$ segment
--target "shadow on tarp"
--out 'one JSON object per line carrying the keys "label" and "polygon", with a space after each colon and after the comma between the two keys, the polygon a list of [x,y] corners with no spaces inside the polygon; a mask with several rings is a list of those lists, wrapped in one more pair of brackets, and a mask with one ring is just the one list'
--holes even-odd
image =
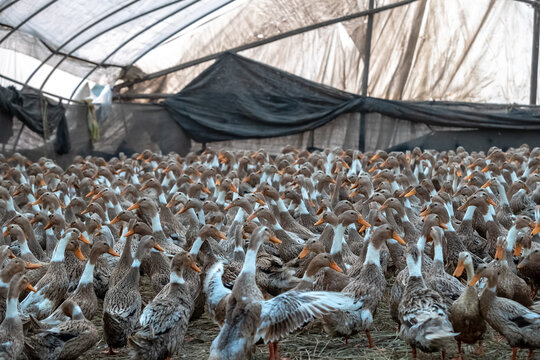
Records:
{"label": "shadow on tarp", "polygon": [[440,151],[455,149],[459,146],[463,146],[468,151],[487,151],[490,147],[495,146],[499,147],[504,150],[512,147],[516,148],[523,144],[527,144],[531,147],[540,146],[540,131],[497,130],[491,130],[483,129],[481,130],[449,131],[434,131],[433,133],[416,138],[396,145],[389,148],[388,151],[403,151],[419,147],[422,149],[432,149]]}

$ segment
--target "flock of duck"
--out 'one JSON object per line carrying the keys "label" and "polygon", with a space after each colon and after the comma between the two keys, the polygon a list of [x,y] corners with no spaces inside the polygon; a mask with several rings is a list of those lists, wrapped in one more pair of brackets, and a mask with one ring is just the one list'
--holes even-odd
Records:
{"label": "flock of duck", "polygon": [[[33,163],[18,153],[7,159],[0,154],[0,359],[76,359],[103,338],[110,354],[127,345],[133,359],[167,359],[180,352],[189,323],[207,312],[221,330],[210,346],[210,359],[248,359],[258,343],[268,344],[271,360],[279,360],[278,341],[317,318],[329,336],[346,339],[364,333],[369,347],[376,347],[370,333],[387,287],[391,285],[389,308],[402,339],[411,347],[413,358],[421,351],[443,353],[450,341],[458,341],[458,357],[462,358],[462,343],[478,345],[476,352],[483,353],[482,340],[489,325],[512,346],[514,360],[519,349],[528,349],[529,359],[540,346],[540,305],[534,301],[540,282],[540,177],[540,149],[523,146],[505,151],[495,147],[486,152],[447,151],[367,152],[336,149],[310,153],[288,146],[275,156],[261,150],[254,152],[205,151],[199,155],[156,154],[149,151],[119,158],[77,157],[66,170],[44,157]],[[138,288],[141,276],[147,276],[156,297],[145,305]],[[90,321],[96,316],[103,317],[102,332]],[[103,299],[103,312],[98,314],[98,298]]]}

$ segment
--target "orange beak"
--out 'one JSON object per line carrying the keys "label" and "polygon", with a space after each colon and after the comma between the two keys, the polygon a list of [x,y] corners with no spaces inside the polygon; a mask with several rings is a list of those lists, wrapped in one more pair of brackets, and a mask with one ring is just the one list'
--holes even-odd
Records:
{"label": "orange beak", "polygon": [[257,217],[257,213],[256,212],[252,214],[247,218],[247,221],[251,221]]}
{"label": "orange beak", "polygon": [[82,234],[77,238],[81,241],[86,244],[90,244],[90,243]]}
{"label": "orange beak", "polygon": [[88,211],[90,210],[86,209],[82,211],[81,214],[81,215],[85,215],[86,214],[90,212]]}
{"label": "orange beak", "polygon": [[329,267],[338,272],[342,273],[344,271],[337,265],[338,264],[334,261],[330,263]]}
{"label": "orange beak", "polygon": [[374,165],[367,171],[370,173],[374,172],[376,170],[377,166],[375,165]]}
{"label": "orange beak", "polygon": [[441,222],[439,225],[439,227],[442,227],[440,228],[447,230],[445,229],[449,229],[448,228],[445,224]]}
{"label": "orange beak", "polygon": [[322,217],[315,223],[313,224],[316,226],[320,225],[324,223],[324,218]]}
{"label": "orange beak", "polygon": [[202,191],[208,194],[211,194],[211,192],[207,187],[203,186],[202,189]]}
{"label": "orange beak", "polygon": [[393,232],[393,234],[392,238],[399,242],[400,244],[405,245],[406,245],[406,242],[395,232]]}
{"label": "orange beak", "polygon": [[79,260],[84,260],[82,261],[86,260],[86,259],[82,253],[80,249],[76,249],[74,252],[74,253]]}
{"label": "orange beak", "polygon": [[486,165],[481,171],[484,173],[488,171],[488,166]]}
{"label": "orange beak", "polygon": [[167,203],[166,207],[169,208],[170,208],[174,205],[173,203],[174,199],[172,199]]}
{"label": "orange beak", "polygon": [[92,189],[88,194],[87,193],[85,197],[88,198],[94,195],[95,193],[94,189],[93,191]]}
{"label": "orange beak", "polygon": [[522,248],[522,245],[521,244],[517,244],[515,249],[514,252],[514,256],[520,256]]}
{"label": "orange beak", "polygon": [[464,268],[464,263],[461,259],[452,275],[456,277],[460,277],[463,272]]}
{"label": "orange beak", "polygon": [[474,286],[479,280],[481,278],[480,275],[476,274],[474,276],[469,283],[469,286]]}
{"label": "orange beak", "polygon": [[9,236],[9,233],[7,229],[5,232],[4,230],[3,237],[5,238]]}
{"label": "orange beak", "polygon": [[36,264],[28,262],[26,262],[25,267],[27,269],[34,269],[38,268],[42,266],[41,264]]}
{"label": "orange beak", "polygon": [[517,266],[518,269],[521,269],[525,267],[529,262],[528,258],[525,258],[521,260]]}
{"label": "orange beak", "polygon": [[364,226],[369,227],[371,227],[371,225],[360,215],[359,214],[357,221]]}
{"label": "orange beak", "polygon": [[147,189],[148,187],[147,183],[146,185],[145,183],[139,190],[139,191],[143,191]]}
{"label": "orange beak", "polygon": [[300,259],[304,258],[308,253],[309,255],[310,249],[307,247],[309,246],[305,246],[298,256]]}
{"label": "orange beak", "polygon": [[138,202],[136,202],[127,209],[129,211],[136,209],[138,209],[140,206]]}
{"label": "orange beak", "polygon": [[38,199],[33,203],[30,205],[34,206],[42,203],[43,200],[40,198]]}
{"label": "orange beak", "polygon": [[464,211],[468,208],[468,204],[467,202],[465,203],[457,209],[459,210],[457,211]]}
{"label": "orange beak", "polygon": [[112,247],[109,247],[108,254],[112,255],[113,256],[118,257],[120,256],[117,252],[116,253]]}
{"label": "orange beak", "polygon": [[44,228],[46,230],[50,229],[53,225],[52,222],[49,221]]}
{"label": "orange beak", "polygon": [[482,188],[486,188],[491,185],[491,181],[489,180],[480,187]]}
{"label": "orange beak", "polygon": [[487,202],[491,205],[495,206],[497,205],[489,196],[487,199]]}
{"label": "orange beak", "polygon": [[192,270],[196,271],[196,272],[200,273],[202,272],[200,268],[193,262],[190,266]]}
{"label": "orange beak", "polygon": [[359,230],[358,232],[360,233],[364,232],[367,228],[367,226],[363,225],[362,226]]}
{"label": "orange beak", "polygon": [[269,240],[273,243],[277,244],[281,244],[283,242],[279,239],[274,235],[273,235],[271,236],[270,236]]}
{"label": "orange beak", "polygon": [[311,207],[312,206],[314,209],[316,206],[316,205],[311,198],[308,200],[308,201]]}
{"label": "orange beak", "polygon": [[228,238],[227,237],[223,232],[219,231],[218,232],[218,236],[219,238],[224,240]]}
{"label": "orange beak", "polygon": [[138,160],[142,160],[144,158],[143,154],[141,154],[135,159]]}
{"label": "orange beak", "polygon": [[379,209],[380,211],[385,209],[389,207],[385,204],[383,204]]}
{"label": "orange beak", "polygon": [[242,182],[242,183],[246,183],[250,181],[250,176],[249,175],[243,179]]}
{"label": "orange beak", "polygon": [[429,215],[430,213],[429,209],[427,208],[421,212],[420,215],[423,217],[425,217]]}
{"label": "orange beak", "polygon": [[404,195],[404,197],[409,197],[415,195],[416,195],[416,189],[413,188],[413,189]]}
{"label": "orange beak", "polygon": [[233,203],[231,203],[225,207],[224,210],[228,210],[232,208],[234,206]]}
{"label": "orange beak", "polygon": [[467,176],[463,178],[465,179],[463,180],[468,180],[472,179],[472,175],[474,175],[472,173]]}
{"label": "orange beak", "polygon": [[153,247],[155,249],[161,252],[164,252],[164,250],[159,244],[155,243]]}
{"label": "orange beak", "polygon": [[233,192],[238,193],[238,189],[236,187],[233,183],[231,183],[230,188]]}
{"label": "orange beak", "polygon": [[115,224],[120,221],[119,220],[118,216],[117,215],[114,219],[113,217],[113,220],[109,223],[111,224]]}
{"label": "orange beak", "polygon": [[134,231],[133,229],[129,230],[124,236],[124,237],[128,237],[136,233]]}
{"label": "orange beak", "polygon": [[103,196],[102,192],[101,192],[97,194],[92,197],[92,200],[96,200],[103,197]]}
{"label": "orange beak", "polygon": [[27,285],[27,289],[33,292],[37,292],[37,291],[29,282]]}
{"label": "orange beak", "polygon": [[539,224],[538,222],[534,228],[531,233],[533,234],[531,235],[536,235],[536,234],[540,233],[540,221]]}
{"label": "orange beak", "polygon": [[12,252],[10,252],[9,257],[10,258],[12,259],[16,257]]}
{"label": "orange beak", "polygon": [[476,166],[476,162],[475,164],[474,162],[466,167],[469,169],[471,169],[475,167]]}
{"label": "orange beak", "polygon": [[503,248],[501,246],[497,246],[496,252],[494,258],[497,260],[502,260],[503,256]]}
{"label": "orange beak", "polygon": [[256,200],[257,203],[264,206],[265,205],[266,205],[265,201],[259,198]]}

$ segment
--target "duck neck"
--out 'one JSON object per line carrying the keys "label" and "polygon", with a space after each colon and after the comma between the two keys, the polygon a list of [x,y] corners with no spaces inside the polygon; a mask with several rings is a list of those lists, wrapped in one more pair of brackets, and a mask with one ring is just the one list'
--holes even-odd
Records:
{"label": "duck neck", "polygon": [[239,207],[234,219],[233,222],[243,223],[245,216],[245,210],[241,207]]}
{"label": "duck neck", "polygon": [[344,233],[346,228],[342,225],[344,224],[339,223],[334,229],[334,235],[331,249],[330,254],[333,255],[340,253],[342,249],[342,245],[344,240]]}
{"label": "duck neck", "polygon": [[380,268],[380,249],[376,248],[370,240],[368,246],[365,258],[364,265],[371,264],[375,265]]}
{"label": "duck neck", "polygon": [[93,272],[95,267],[95,263],[92,263],[92,260],[88,260],[85,267],[82,275],[81,276],[78,286],[79,287],[86,284],[92,284],[93,282]]}
{"label": "duck neck", "polygon": [[472,205],[468,207],[466,212],[463,218],[463,221],[472,221],[474,213],[477,207],[473,205]]}
{"label": "duck neck", "polygon": [[159,213],[157,213],[151,218],[152,228],[152,232],[154,233],[161,232],[163,231],[159,215]]}
{"label": "duck neck", "polygon": [[421,235],[418,240],[417,242],[417,246],[420,252],[423,253],[424,249],[425,249],[426,241],[427,240],[425,235]]}
{"label": "duck neck", "polygon": [[250,274],[255,274],[256,269],[256,265],[257,255],[260,245],[260,243],[259,242],[255,248],[256,249],[249,248],[246,253],[243,266],[241,272],[241,274],[247,273]]}
{"label": "duck neck", "polygon": [[407,265],[409,272],[409,276],[411,277],[415,277],[422,278],[421,266],[422,262],[420,257],[417,262],[415,262],[408,258],[407,261]]}
{"label": "duck neck", "polygon": [[185,283],[185,280],[183,276],[183,269],[181,269],[179,274],[175,271],[171,271],[169,280],[171,284],[176,284],[181,285]]}
{"label": "duck neck", "polygon": [[467,285],[473,279],[474,275],[474,267],[472,263],[468,263],[470,264],[465,265],[465,269],[467,274]]}
{"label": "duck neck", "polygon": [[65,236],[59,240],[51,258],[51,262],[62,262],[64,261],[65,251],[66,248],[68,243],[68,238],[69,237]]}
{"label": "duck neck", "polygon": [[434,262],[441,263],[439,264],[444,264],[443,249],[442,245],[440,242],[436,242],[434,248]]}
{"label": "duck neck", "polygon": [[5,319],[13,319],[18,317],[19,316],[18,309],[18,299],[15,297],[7,297],[6,302],[6,308]]}
{"label": "duck neck", "polygon": [[506,251],[507,252],[511,252],[513,249],[517,239],[518,233],[518,231],[515,225],[512,225],[512,226],[508,232],[506,242],[507,242]]}
{"label": "duck neck", "polygon": [[200,249],[204,241],[203,240],[199,235],[194,242],[190,250],[190,254],[195,256],[198,255]]}

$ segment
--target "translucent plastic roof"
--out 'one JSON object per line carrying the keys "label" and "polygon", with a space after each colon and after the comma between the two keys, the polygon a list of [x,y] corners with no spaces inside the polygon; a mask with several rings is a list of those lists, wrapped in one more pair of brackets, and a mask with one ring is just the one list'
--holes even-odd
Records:
{"label": "translucent plastic roof", "polygon": [[[0,74],[37,88],[69,98],[86,82],[114,85],[150,74],[159,73],[150,81],[141,82],[130,88],[131,93],[177,92],[213,61],[198,63],[198,59],[248,44],[256,43],[294,30],[367,10],[369,0],[125,0],[0,0]],[[507,0],[419,0],[415,1],[375,0],[375,9],[402,2],[407,4],[374,14],[368,95],[385,98],[420,100],[450,100],[509,103],[527,103],[530,83],[534,4],[536,0],[525,1]],[[358,94],[362,86],[363,62],[367,17],[363,16],[308,31],[244,50],[240,54],[309,79]],[[191,61],[198,65],[169,73],[168,69]],[[0,77],[1,86],[12,83]]]}

